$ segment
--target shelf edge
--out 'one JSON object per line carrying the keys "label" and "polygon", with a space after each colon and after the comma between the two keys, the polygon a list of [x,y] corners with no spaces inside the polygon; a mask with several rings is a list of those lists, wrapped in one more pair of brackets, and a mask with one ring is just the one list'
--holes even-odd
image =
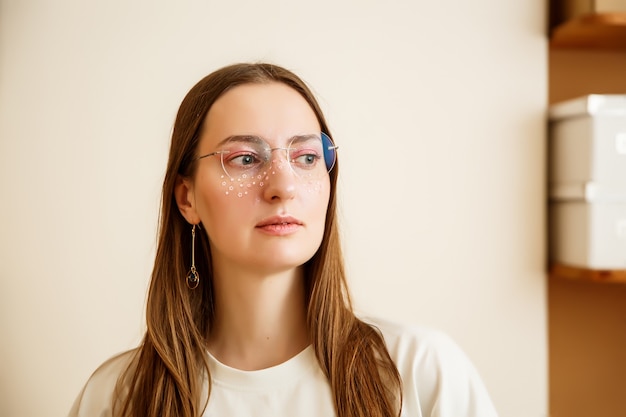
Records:
{"label": "shelf edge", "polygon": [[603,269],[599,270],[568,266],[561,264],[552,264],[549,269],[549,277],[557,279],[563,279],[585,281],[589,282],[626,284],[626,270],[611,270]]}

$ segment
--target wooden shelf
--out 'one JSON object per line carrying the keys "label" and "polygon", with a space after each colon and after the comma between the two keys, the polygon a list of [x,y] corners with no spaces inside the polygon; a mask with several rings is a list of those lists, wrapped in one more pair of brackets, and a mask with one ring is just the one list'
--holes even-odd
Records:
{"label": "wooden shelf", "polygon": [[626,13],[605,13],[601,14],[588,14],[556,26],[552,31],[551,35],[550,44],[550,48],[573,48],[590,49],[621,50],[626,51]]}
{"label": "wooden shelf", "polygon": [[626,284],[626,270],[595,270],[568,266],[560,264],[555,264],[550,267],[549,274],[551,278],[558,279],[567,279],[585,281],[604,283],[619,283]]}

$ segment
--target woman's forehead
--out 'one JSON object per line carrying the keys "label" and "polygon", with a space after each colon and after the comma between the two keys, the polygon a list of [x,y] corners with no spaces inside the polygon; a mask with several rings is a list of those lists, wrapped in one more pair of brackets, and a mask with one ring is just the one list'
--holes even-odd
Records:
{"label": "woman's forehead", "polygon": [[259,84],[245,84],[230,89],[215,102],[209,111],[204,122],[203,136],[218,142],[229,136],[247,134],[259,136],[269,140],[286,140],[295,135],[307,133],[316,133],[321,130],[315,113],[306,100],[294,89],[282,83],[271,82]]}

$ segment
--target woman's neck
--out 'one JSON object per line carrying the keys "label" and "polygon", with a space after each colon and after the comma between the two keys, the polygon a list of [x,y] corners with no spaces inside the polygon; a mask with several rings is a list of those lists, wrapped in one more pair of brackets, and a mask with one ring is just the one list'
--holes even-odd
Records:
{"label": "woman's neck", "polygon": [[307,327],[304,282],[300,269],[296,269],[268,276],[253,275],[245,273],[216,274],[214,279],[215,319],[209,339],[209,351],[222,363],[241,370],[255,370],[267,368],[284,362],[302,351],[309,343]]}

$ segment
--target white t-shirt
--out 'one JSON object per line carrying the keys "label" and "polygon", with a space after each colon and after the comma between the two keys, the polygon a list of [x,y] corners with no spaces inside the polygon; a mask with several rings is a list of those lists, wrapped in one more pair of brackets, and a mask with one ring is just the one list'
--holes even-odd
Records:
{"label": "white t-shirt", "polygon": [[[477,372],[467,357],[453,341],[443,333],[419,327],[408,327],[381,320],[365,320],[381,330],[390,354],[400,373],[403,389],[402,417],[496,417],[497,413]],[[277,366],[257,371],[242,371],[226,366],[209,355],[212,386],[209,402],[202,417],[280,417],[315,417],[335,415],[329,383],[319,367],[313,348],[310,346],[296,356]],[[109,360],[94,373],[77,399],[68,417],[110,417],[113,391],[118,377],[130,361],[130,352]]]}

